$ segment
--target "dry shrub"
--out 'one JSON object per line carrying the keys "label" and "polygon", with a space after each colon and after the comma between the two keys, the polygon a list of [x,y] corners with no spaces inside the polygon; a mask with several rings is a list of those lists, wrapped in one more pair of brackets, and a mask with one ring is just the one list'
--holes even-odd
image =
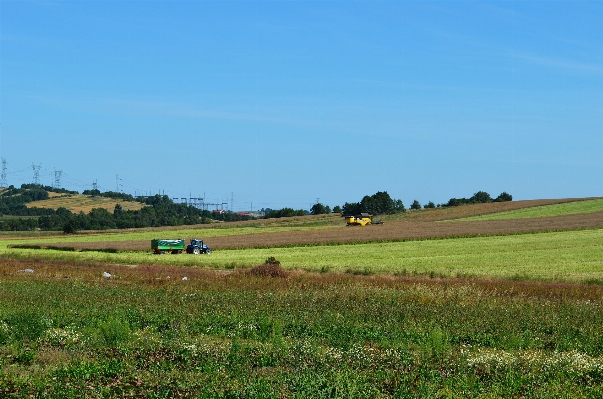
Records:
{"label": "dry shrub", "polygon": [[266,263],[254,267],[246,271],[245,275],[246,274],[250,276],[264,277],[279,278],[284,278],[288,277],[289,273],[282,268],[279,263]]}

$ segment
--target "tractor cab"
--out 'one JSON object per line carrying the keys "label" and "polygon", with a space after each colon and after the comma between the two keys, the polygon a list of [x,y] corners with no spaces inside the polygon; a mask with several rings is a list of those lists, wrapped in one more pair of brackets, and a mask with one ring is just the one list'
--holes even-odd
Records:
{"label": "tractor cab", "polygon": [[203,240],[199,239],[191,239],[190,243],[187,247],[187,253],[192,254],[210,254],[211,250],[208,246],[203,243]]}

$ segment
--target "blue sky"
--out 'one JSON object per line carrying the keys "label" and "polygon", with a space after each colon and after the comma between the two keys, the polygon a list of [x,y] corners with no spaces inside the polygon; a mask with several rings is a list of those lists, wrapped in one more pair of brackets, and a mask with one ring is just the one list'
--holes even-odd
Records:
{"label": "blue sky", "polygon": [[603,2],[512,2],[470,1],[324,2],[82,1],[0,1],[0,123],[0,155],[6,159],[8,185],[33,182],[32,164],[41,165],[40,183],[53,185],[55,169],[62,171],[62,187],[82,191],[97,181],[101,191],[117,189],[116,174],[123,190],[132,194],[164,192],[173,197],[204,196],[210,202],[234,201],[234,210],[289,207],[308,209],[317,199],[330,206],[359,201],[365,195],[384,190],[409,205],[414,199],[438,203],[484,190],[495,196],[505,190],[518,199],[603,196]]}

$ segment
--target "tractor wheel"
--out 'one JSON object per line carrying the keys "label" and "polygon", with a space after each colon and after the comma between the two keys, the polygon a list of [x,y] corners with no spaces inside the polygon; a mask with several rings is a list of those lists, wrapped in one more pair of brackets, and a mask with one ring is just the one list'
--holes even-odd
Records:
{"label": "tractor wheel", "polygon": [[207,249],[205,253],[207,254],[211,254],[212,253],[211,249]]}
{"label": "tractor wheel", "polygon": [[193,250],[193,254],[197,255],[201,253],[200,252],[199,248],[194,248]]}

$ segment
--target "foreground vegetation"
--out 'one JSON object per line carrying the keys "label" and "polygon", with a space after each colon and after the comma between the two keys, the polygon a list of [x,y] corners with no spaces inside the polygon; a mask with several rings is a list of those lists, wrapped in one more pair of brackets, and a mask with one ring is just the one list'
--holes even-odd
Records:
{"label": "foreground vegetation", "polygon": [[[0,264],[0,392],[5,397],[201,397],[549,397],[600,397],[603,392],[603,314],[600,310],[603,288],[596,285],[551,284],[504,281],[480,281],[401,278],[373,278],[349,275],[293,273],[280,278],[259,270],[225,274],[203,270],[155,267],[93,266],[49,262],[4,260]],[[113,277],[102,278],[101,271],[109,270]]]}

